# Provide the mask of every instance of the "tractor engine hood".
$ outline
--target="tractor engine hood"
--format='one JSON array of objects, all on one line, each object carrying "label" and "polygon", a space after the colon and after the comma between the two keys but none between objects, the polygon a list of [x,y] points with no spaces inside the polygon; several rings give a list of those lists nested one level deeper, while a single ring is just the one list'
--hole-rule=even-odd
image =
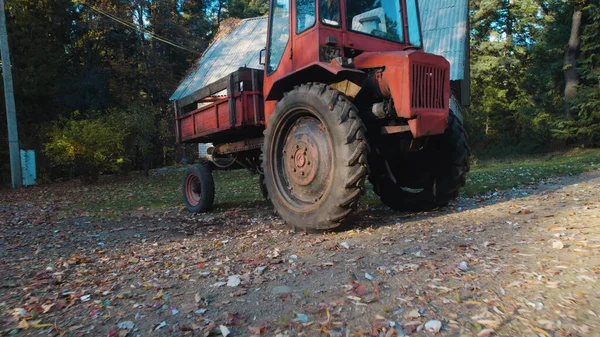
[{"label": "tractor engine hood", "polygon": [[414,138],[431,135],[442,134],[447,127],[447,121],[449,109],[450,91],[450,69],[449,62],[443,57],[418,51],[395,51],[393,52],[367,52],[357,56],[354,60],[356,67],[360,69],[383,69],[375,73],[375,79],[382,95],[393,100],[396,113],[398,117],[407,119]]}]

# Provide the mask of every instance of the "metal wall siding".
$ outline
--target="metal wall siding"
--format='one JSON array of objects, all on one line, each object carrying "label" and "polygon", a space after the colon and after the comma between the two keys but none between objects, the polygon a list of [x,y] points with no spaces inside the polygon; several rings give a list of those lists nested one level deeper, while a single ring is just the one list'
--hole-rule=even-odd
[{"label": "metal wall siding", "polygon": [[[244,66],[260,70],[265,69],[259,63],[259,53],[261,49],[265,48],[268,22],[268,17],[261,17],[243,20],[237,28],[211,45],[197,62],[194,68],[182,82],[169,100],[178,100],[192,94],[201,88]],[[467,0],[420,0],[419,4],[422,23],[424,50],[430,53],[444,56],[451,64],[450,80],[456,80],[464,79],[466,50],[466,44],[468,21]]]},{"label": "metal wall siding", "polygon": [[192,94],[199,89],[231,73],[244,66],[256,69],[262,69],[263,66],[259,64],[259,54],[261,49],[265,48],[267,31],[267,17],[261,17],[243,20],[237,28],[233,30],[230,34],[219,39],[208,48],[197,62],[194,68],[180,84],[177,89],[170,98],[170,100],[178,100]]},{"label": "metal wall siding", "polygon": [[419,2],[422,25],[424,48],[427,52],[443,56],[450,62],[451,67],[450,80],[459,80],[464,79],[466,56],[468,56],[466,49],[466,43],[468,23],[468,5],[467,0],[422,0]]}]

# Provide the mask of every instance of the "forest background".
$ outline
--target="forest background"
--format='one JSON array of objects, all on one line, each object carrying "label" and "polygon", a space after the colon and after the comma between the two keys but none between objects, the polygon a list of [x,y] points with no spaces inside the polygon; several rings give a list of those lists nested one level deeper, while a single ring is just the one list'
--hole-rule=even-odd
[{"label": "forest background", "polygon": [[[268,0],[6,0],[6,8],[20,143],[20,148],[36,150],[38,162],[38,180],[45,181],[79,176],[93,182],[101,172],[126,172],[172,165],[193,157],[191,149],[175,145],[172,107],[167,100],[186,73],[212,41],[236,24],[239,19],[264,15],[268,9]],[[471,104],[466,108],[465,119],[475,156],[484,157],[546,152],[573,147],[598,147],[600,141],[600,0],[470,0]],[[0,187],[10,184],[8,144],[4,103],[0,106]]]}]

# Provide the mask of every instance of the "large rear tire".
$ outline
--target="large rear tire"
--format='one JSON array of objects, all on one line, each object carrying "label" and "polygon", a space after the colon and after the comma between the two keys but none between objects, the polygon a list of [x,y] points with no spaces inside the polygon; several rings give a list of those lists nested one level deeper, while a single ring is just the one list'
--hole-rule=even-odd
[{"label": "large rear tire", "polygon": [[264,151],[264,166],[265,182],[269,197],[276,211],[286,223],[296,229],[307,231],[331,229],[337,227],[356,207],[360,196],[364,190],[364,181],[367,174],[367,158],[368,146],[364,135],[365,129],[355,107],[345,96],[323,84],[310,83],[299,86],[287,93],[277,104],[265,132]]},{"label": "large rear tire", "polygon": [[200,164],[188,167],[184,175],[182,183],[182,197],[187,210],[194,213],[204,212],[211,209],[214,201],[215,191],[213,179],[210,166],[206,164]]},{"label": "large rear tire", "polygon": [[[428,148],[424,149],[425,153],[420,154],[419,158],[430,157],[425,163],[412,163],[408,161],[405,165],[421,165],[423,177],[420,186],[410,186],[408,181],[416,177],[407,176],[403,168],[385,168],[384,158],[375,158],[370,161],[372,173],[368,178],[373,185],[375,193],[379,195],[383,203],[394,210],[403,211],[423,211],[445,206],[458,196],[458,191],[465,184],[466,174],[469,170],[469,161],[470,149],[468,145],[468,138],[462,122],[451,110],[448,121],[449,125],[444,135],[431,138]],[[395,178],[396,182],[391,179],[387,171],[391,171]]]}]

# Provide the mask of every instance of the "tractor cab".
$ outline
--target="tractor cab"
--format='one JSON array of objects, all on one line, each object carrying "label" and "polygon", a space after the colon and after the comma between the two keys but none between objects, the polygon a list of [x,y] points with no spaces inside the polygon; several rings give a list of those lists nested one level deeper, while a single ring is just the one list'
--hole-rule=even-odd
[{"label": "tractor cab", "polygon": [[[267,77],[296,70],[314,62],[330,62],[337,59],[342,63],[366,51],[373,52],[395,51],[410,49],[422,49],[422,41],[417,0],[376,0],[360,1],[338,0],[273,0],[271,8],[268,38],[268,55],[266,67]],[[286,66],[285,58],[292,60],[291,64]],[[285,69],[277,71],[281,64]]]},{"label": "tractor cab", "polygon": [[[267,98],[277,99],[282,95],[281,89],[270,94],[272,84],[294,72],[301,71],[320,62],[325,68],[327,63],[333,62],[347,68],[355,68],[352,59],[364,52],[379,52],[418,49],[423,48],[417,0],[372,0],[362,1],[340,0],[272,0],[270,8],[267,43],[267,54],[265,70]],[[312,69],[326,77],[331,77],[320,69]],[[361,81],[357,76],[349,76],[355,78],[354,82]]]},{"label": "tractor cab", "polygon": [[[357,97],[362,98],[354,102],[362,110],[372,110],[373,104],[385,103],[389,106],[394,103],[393,109],[400,123],[408,124],[414,137],[419,137],[443,133],[447,126],[448,102],[450,93],[449,76],[449,63],[442,57],[422,52],[423,46],[418,4],[417,0],[271,0],[267,40],[264,90],[266,117],[273,110],[275,102],[296,85],[316,80],[331,86],[353,99]],[[369,112],[363,117],[370,118]]]}]

